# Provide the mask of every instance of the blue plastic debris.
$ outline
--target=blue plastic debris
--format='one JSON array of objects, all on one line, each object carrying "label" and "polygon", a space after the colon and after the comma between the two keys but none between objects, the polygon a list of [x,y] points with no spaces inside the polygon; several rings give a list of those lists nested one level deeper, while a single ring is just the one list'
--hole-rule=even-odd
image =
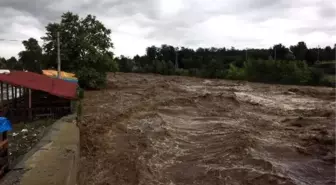
[{"label": "blue plastic debris", "polygon": [[6,118],[4,117],[0,117],[0,133],[12,130],[12,126],[10,121]]}]

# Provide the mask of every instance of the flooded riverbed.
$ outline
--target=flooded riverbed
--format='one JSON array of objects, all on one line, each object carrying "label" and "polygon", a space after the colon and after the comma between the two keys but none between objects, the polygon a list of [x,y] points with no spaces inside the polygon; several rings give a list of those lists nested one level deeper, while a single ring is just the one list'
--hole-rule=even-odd
[{"label": "flooded riverbed", "polygon": [[183,185],[188,184],[202,185],[225,184],[302,185],[335,184],[335,102],[335,90],[330,88],[300,87],[243,83],[221,80],[206,80],[197,78],[131,74],[119,74],[115,77],[109,76],[109,89],[86,93],[84,103],[84,116],[81,125],[81,148],[82,155],[80,177],[81,184],[149,184]]}]

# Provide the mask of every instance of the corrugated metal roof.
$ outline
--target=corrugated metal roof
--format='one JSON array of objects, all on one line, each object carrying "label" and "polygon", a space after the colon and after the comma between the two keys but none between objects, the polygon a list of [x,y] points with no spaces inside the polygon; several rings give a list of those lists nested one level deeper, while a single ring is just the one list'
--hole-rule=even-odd
[{"label": "corrugated metal roof", "polygon": [[71,99],[76,99],[77,84],[58,79],[48,77],[48,76],[30,72],[16,71],[11,71],[11,73],[7,74],[0,74],[0,81],[6,83],[18,86],[22,86],[30,89],[43,91],[53,95],[61,97]]}]

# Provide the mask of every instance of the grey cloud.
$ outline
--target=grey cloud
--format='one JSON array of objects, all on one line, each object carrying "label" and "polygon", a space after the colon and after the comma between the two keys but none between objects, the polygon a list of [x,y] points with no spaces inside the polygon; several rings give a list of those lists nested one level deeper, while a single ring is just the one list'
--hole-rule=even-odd
[{"label": "grey cloud", "polygon": [[[212,9],[208,10],[201,10],[202,6],[192,6],[191,2],[188,7],[185,11],[181,12],[174,16],[169,20],[164,21],[155,23],[155,30],[154,30],[146,35],[146,38],[152,38],[154,37],[158,39],[175,38],[178,40],[183,39],[183,35],[185,30],[187,30],[196,24],[201,23],[207,20],[212,16],[225,15],[231,15],[239,17],[246,20],[250,22],[258,23],[269,19],[273,17],[285,17],[284,9],[290,7],[289,1],[283,0],[277,0],[273,1],[265,0],[260,0],[256,1],[248,0],[249,1],[239,0],[241,1],[236,1],[231,4],[227,3],[223,3]],[[198,10],[197,7],[201,7]],[[193,42],[192,40],[187,42]]]},{"label": "grey cloud", "polygon": [[336,17],[336,7],[329,3],[322,3],[318,6],[320,6],[318,12],[321,18],[325,19],[329,19],[334,18]]},{"label": "grey cloud", "polygon": [[[75,6],[66,6],[62,5],[62,1],[58,1],[60,6],[55,6],[55,1],[51,0],[0,0],[0,9],[11,9],[14,15],[10,16],[3,16],[3,11],[0,11],[0,17],[5,17],[3,21],[2,20],[0,24],[7,24],[13,22],[17,22],[13,16],[19,12],[26,14],[35,18],[40,22],[41,26],[36,26],[42,29],[49,23],[55,21],[59,20],[62,13],[66,11],[72,11],[81,15],[92,14],[98,17],[111,17],[111,19],[120,18],[126,18],[136,14],[140,14],[150,18],[154,18],[158,17],[154,6],[156,1],[152,0],[148,0],[142,1],[138,0],[134,1],[110,0],[92,0],[83,2],[79,1]],[[150,25],[145,21],[137,21],[141,26],[146,27]],[[0,30],[0,34],[5,31],[7,32],[10,30],[4,30],[3,26]],[[63,0],[63,2],[67,3],[67,0]]]},{"label": "grey cloud", "polygon": [[[259,39],[243,39],[235,37],[228,37],[224,39],[226,40],[222,40],[222,42],[213,43],[209,43],[203,40],[195,38],[196,39],[187,39],[183,41],[183,45],[193,48],[204,47],[216,47],[220,48],[224,47],[226,48],[235,47],[241,49],[242,49],[248,46],[255,47],[254,44],[262,41]],[[235,43],[234,45],[230,45],[229,43]]]},{"label": "grey cloud", "polygon": [[58,16],[59,18],[59,12],[51,11],[48,9],[48,5],[49,5],[54,1],[50,0],[28,0],[30,1],[24,0],[0,0],[0,7],[8,8],[12,8],[21,12],[27,13],[34,17],[35,17],[42,22],[45,23],[48,21],[55,20]]},{"label": "grey cloud", "polygon": [[[251,21],[262,21],[268,18],[285,14],[284,10],[293,6],[292,0],[238,0],[230,2],[214,1],[219,4],[213,7],[214,8],[204,10],[210,2],[204,1],[196,3],[194,1],[187,3],[188,8],[183,12],[178,15],[171,18],[181,23],[181,19],[185,18],[184,24],[187,26],[196,22],[203,21],[205,17],[224,14],[232,15],[243,16],[247,19],[251,17]],[[118,17],[131,16],[137,14],[141,14],[150,19],[160,21],[161,19],[157,0],[135,0],[131,1],[119,0],[92,0],[83,2],[79,1],[75,9],[72,7],[63,7],[64,11],[70,10],[76,13],[88,13],[99,14],[103,16],[109,16]],[[61,12],[48,6],[55,1],[51,0],[0,0],[0,7],[10,7],[17,10],[28,13],[37,18],[44,23],[47,21],[53,21],[59,17]],[[331,6],[324,6],[320,13],[326,16],[334,16],[335,12]],[[185,19],[187,15],[191,13],[194,19]],[[62,7],[57,7],[57,9],[62,9]],[[255,16],[245,16],[246,15],[253,15]]]},{"label": "grey cloud", "polygon": [[156,7],[158,1],[152,0],[142,0],[126,1],[119,0],[115,1],[112,1],[102,2],[100,6],[105,7],[110,14],[120,16],[129,16],[137,14],[142,14],[151,19],[158,19],[159,15],[159,13]]},{"label": "grey cloud", "polygon": [[[106,0],[90,0],[92,1],[78,2],[78,6],[74,7],[64,7],[62,11],[73,11],[76,13],[91,13],[100,16],[109,16],[114,18],[119,17],[127,17],[139,14],[153,21],[138,21],[139,26],[145,27],[150,26],[154,26],[161,27],[157,30],[160,31],[175,27],[187,28],[205,20],[212,16],[221,15],[221,14],[243,16],[251,21],[262,21],[273,16],[279,16],[283,9],[289,6],[288,4],[289,0],[241,0],[230,2],[225,2],[218,1],[214,8],[203,10],[210,2],[206,2],[204,1],[195,5],[195,1],[187,3],[187,8],[183,11],[172,17],[168,20],[162,19],[161,14],[158,8],[158,0],[135,0],[131,1],[117,0],[110,1]],[[10,7],[19,11],[26,12],[37,18],[44,25],[51,21],[57,20],[60,16],[62,7],[57,7],[57,11],[49,6],[55,1],[51,0],[0,0],[0,7]]]},{"label": "grey cloud", "polygon": [[[287,12],[292,8],[304,6],[316,6],[319,10],[319,14],[321,18],[333,19],[336,15],[335,7],[331,6],[329,2],[320,3],[315,5],[307,3],[305,0],[237,0],[228,1],[218,0],[205,1],[197,0],[184,1],[186,5],[183,10],[165,18],[159,8],[159,0],[91,0],[87,1],[77,0],[61,0],[56,2],[79,2],[72,6],[61,5],[57,6],[54,0],[0,0],[0,36],[11,32],[10,28],[6,25],[16,22],[23,24],[34,24],[33,26],[42,30],[45,25],[50,22],[59,20],[62,13],[66,11],[72,11],[81,15],[90,14],[96,15],[98,19],[107,20],[111,19],[108,25],[114,31],[118,31],[118,23],[110,23],[118,21],[122,24],[128,21],[133,21],[139,28],[151,28],[149,32],[143,34],[143,39],[150,39],[160,41],[172,40],[189,45],[197,45],[204,42],[196,38],[194,39],[184,35],[188,34],[191,28],[213,17],[221,15],[230,15],[257,25],[262,22],[274,18],[281,18],[290,19]],[[330,35],[335,34],[336,30],[335,23],[330,22],[322,22],[319,26],[313,25],[310,27],[304,27],[292,30],[293,32],[305,34],[317,31],[321,31]],[[18,12],[22,12],[22,14],[36,18],[40,22],[40,26],[35,23],[21,21],[15,16]],[[240,43],[255,43],[260,41],[253,39],[249,40],[245,38],[232,38],[227,41],[239,44]],[[8,9],[5,16],[3,9]],[[218,24],[226,24],[225,22]]]},{"label": "grey cloud", "polygon": [[[15,9],[19,11],[28,13],[33,16],[39,19],[42,23],[46,23],[50,21],[54,21],[59,18],[62,13],[66,11],[73,11],[80,14],[85,13],[97,14],[120,17],[121,16],[129,16],[134,14],[139,13],[143,14],[149,17],[156,17],[156,13],[155,8],[150,8],[157,2],[153,0],[148,0],[142,1],[138,0],[134,1],[128,1],[116,0],[112,1],[98,0],[92,0],[83,2],[79,0],[75,7],[60,7],[55,4],[56,1],[50,0],[0,0],[0,7],[9,7]],[[49,6],[53,4],[58,7]],[[68,1],[64,0],[62,1]]]},{"label": "grey cloud", "polygon": [[250,0],[246,3],[242,3],[244,8],[243,8],[241,13],[237,15],[250,22],[257,24],[272,18],[283,18],[286,16],[288,9],[292,7],[291,1],[287,0],[252,0],[254,1]]},{"label": "grey cloud", "polygon": [[250,0],[246,3],[242,2],[242,4],[247,4],[243,7],[246,9],[255,9],[259,10],[267,8],[277,9],[281,9],[290,7],[291,6],[290,1],[286,0],[253,0],[254,1]]},{"label": "grey cloud", "polygon": [[332,5],[332,1],[321,1],[321,3],[317,3],[313,5],[317,7],[317,12],[319,16],[320,20],[318,20],[315,24],[308,26],[303,27],[299,27],[293,30],[292,31],[296,33],[304,34],[308,34],[314,32],[320,32],[325,33],[331,37],[331,36],[336,34],[336,19],[335,21],[336,15],[336,7]]},{"label": "grey cloud", "polygon": [[39,29],[43,29],[43,27],[39,22],[39,21],[29,15],[28,13],[19,11],[9,7],[0,7],[0,38],[4,38],[12,40],[20,40],[27,39],[25,35],[23,34],[18,34],[18,33],[23,31],[22,28],[31,28],[33,27]]},{"label": "grey cloud", "polygon": [[332,34],[333,36],[336,32],[336,23],[330,23],[332,24],[320,25],[316,25],[308,27],[300,27],[296,29],[295,29],[291,31],[297,33],[302,34],[308,34],[314,32],[320,32],[325,33],[331,36]]}]

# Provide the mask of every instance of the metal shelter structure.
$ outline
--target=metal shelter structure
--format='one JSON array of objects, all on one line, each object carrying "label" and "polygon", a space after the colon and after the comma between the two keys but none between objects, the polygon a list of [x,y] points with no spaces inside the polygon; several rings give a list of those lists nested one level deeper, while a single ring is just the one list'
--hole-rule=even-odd
[{"label": "metal shelter structure", "polygon": [[20,121],[30,121],[42,117],[60,117],[70,113],[71,111],[71,100],[76,99],[77,89],[77,84],[39,74],[30,72],[18,71],[12,71],[9,73],[0,74],[0,98],[1,102],[0,111],[0,116],[5,116],[14,123]]}]

